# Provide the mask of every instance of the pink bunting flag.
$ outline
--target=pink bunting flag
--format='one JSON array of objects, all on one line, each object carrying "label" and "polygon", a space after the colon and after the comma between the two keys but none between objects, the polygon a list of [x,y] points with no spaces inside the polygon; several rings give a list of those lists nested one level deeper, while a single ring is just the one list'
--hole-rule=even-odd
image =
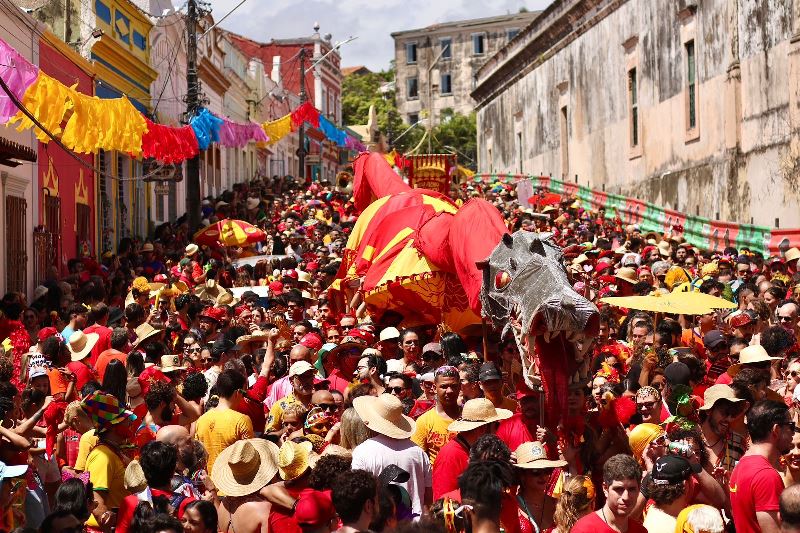
[{"label": "pink bunting flag", "polygon": [[243,124],[234,122],[224,117],[219,117],[224,121],[220,129],[220,139],[219,144],[228,147],[245,147],[249,141],[262,142],[268,142],[269,139],[260,124],[252,123]]},{"label": "pink bunting flag", "polygon": [[[32,64],[7,43],[0,38],[0,76],[14,96],[21,101],[26,91],[39,75],[39,68]],[[0,90],[0,124],[4,124],[18,112],[18,108],[5,91]]]}]

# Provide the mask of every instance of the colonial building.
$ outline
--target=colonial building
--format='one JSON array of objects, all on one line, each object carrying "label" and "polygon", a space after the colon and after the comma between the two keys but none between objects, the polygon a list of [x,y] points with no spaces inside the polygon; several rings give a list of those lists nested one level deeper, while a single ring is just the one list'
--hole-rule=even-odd
[{"label": "colonial building", "polygon": [[[286,92],[296,98],[300,93],[300,73],[299,53],[301,49],[305,49],[307,53],[303,78],[307,97],[323,115],[336,125],[341,125],[341,86],[342,78],[339,53],[331,42],[329,35],[320,36],[319,28],[315,28],[315,33],[307,38],[285,39],[275,39],[267,43],[261,43],[239,35],[228,33],[233,41],[248,57],[260,59],[267,69],[271,66],[271,77],[273,81],[279,82]],[[312,128],[306,130],[306,168],[303,175],[316,180],[321,179],[333,180],[342,162],[343,152],[319,131]],[[277,172],[277,168],[270,164],[269,174],[298,174],[296,155],[283,172]],[[273,118],[279,118],[290,111],[281,109],[282,114]],[[283,98],[287,97],[279,94]]]},{"label": "colonial building", "polygon": [[474,110],[475,103],[470,94],[475,87],[474,80],[478,69],[497,51],[516,36],[537,16],[538,12],[524,12],[516,14],[438,24],[423,28],[399,31],[391,34],[394,39],[396,75],[396,98],[398,111],[408,124],[415,124],[420,118],[431,114],[435,124],[443,109],[451,108],[460,113],[468,114]]},{"label": "colonial building", "polygon": [[[34,286],[34,276],[30,274],[35,263],[34,256],[33,229],[39,217],[39,183],[37,177],[37,161],[38,142],[32,130],[18,132],[14,127],[2,128],[0,139],[0,238],[4,239],[0,250],[0,292],[18,291],[30,296]],[[10,0],[0,0],[0,37],[31,63],[38,64],[40,37],[45,28],[20,10]]]},{"label": "colonial building", "polygon": [[477,73],[477,85],[472,94],[478,105],[477,121],[480,171],[552,175],[603,190],[631,196],[693,215],[769,226],[792,227],[800,226],[800,137],[800,1],[796,0],[576,0],[555,0],[534,22],[503,47]]}]

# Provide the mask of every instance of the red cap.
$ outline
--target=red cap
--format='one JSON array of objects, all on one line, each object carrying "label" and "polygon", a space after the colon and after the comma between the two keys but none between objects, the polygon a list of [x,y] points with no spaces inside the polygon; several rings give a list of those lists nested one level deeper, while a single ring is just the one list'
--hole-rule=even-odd
[{"label": "red cap", "polygon": [[293,270],[288,270],[284,271],[284,276],[297,280],[298,278],[298,273],[296,270],[292,269]]},{"label": "red cap", "polygon": [[201,318],[204,317],[213,320],[218,323],[222,323],[226,315],[226,309],[214,307],[210,307],[205,309],[200,316]]},{"label": "red cap", "polygon": [[272,294],[275,295],[281,294],[283,291],[283,285],[284,284],[279,281],[274,281],[269,283],[268,287]]},{"label": "red cap", "polygon": [[42,342],[48,338],[58,334],[58,330],[54,327],[46,327],[41,329],[40,329],[37,336],[38,342]]},{"label": "red cap", "polygon": [[336,517],[336,512],[332,502],[330,491],[318,491],[310,489],[306,489],[300,493],[298,500],[295,507],[294,518],[299,526],[307,526],[318,527],[326,524]]},{"label": "red cap", "polygon": [[312,261],[307,263],[306,267],[306,271],[313,272],[317,271],[319,267],[319,266],[318,262],[314,261]]},{"label": "red cap", "polygon": [[301,339],[300,344],[316,352],[323,346],[323,342],[320,336],[315,333],[311,332],[304,335]]},{"label": "red cap", "polygon": [[167,276],[164,274],[158,274],[154,277],[153,281],[156,282],[162,282],[166,283],[168,280]]},{"label": "red cap", "polygon": [[604,250],[599,254],[599,258],[608,257],[613,257],[614,255],[614,251],[610,250]]},{"label": "red cap", "polygon": [[363,329],[358,328],[354,328],[346,332],[345,337],[351,337],[363,340],[367,345],[371,346],[375,340],[375,335]]},{"label": "red cap", "polygon": [[147,368],[139,375],[137,379],[142,391],[143,396],[147,394],[151,385],[156,382],[172,383],[171,381],[157,366],[152,366]]}]

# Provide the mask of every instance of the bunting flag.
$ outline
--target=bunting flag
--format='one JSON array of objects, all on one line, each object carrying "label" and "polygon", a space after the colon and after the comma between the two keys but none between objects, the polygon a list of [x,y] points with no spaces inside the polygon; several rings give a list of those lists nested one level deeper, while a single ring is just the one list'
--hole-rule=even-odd
[{"label": "bunting flag", "polygon": [[[13,95],[21,101],[25,93],[39,75],[38,67],[30,63],[4,41],[0,40],[0,76],[4,81]],[[0,123],[5,123],[18,112],[18,108],[11,99],[4,91],[0,91]]]},{"label": "bunting flag", "polygon": [[201,150],[207,150],[212,142],[219,142],[220,139],[219,134],[223,121],[204,108],[201,108],[199,112],[190,120],[190,124],[197,138],[198,144]]},{"label": "bunting flag", "polygon": [[[25,109],[51,134],[59,137],[64,146],[77,153],[90,154],[104,150],[124,152],[136,157],[140,155],[167,163],[179,163],[194,156],[214,143],[229,147],[241,148],[252,142],[269,145],[277,142],[303,124],[319,129],[327,139],[339,146],[352,150],[365,151],[365,146],[329,121],[309,102],[305,102],[289,114],[276,120],[262,124],[234,122],[201,107],[186,127],[172,127],[154,123],[139,112],[126,96],[114,99],[104,99],[83,94],[40,71],[38,67],[30,63],[6,42],[0,39],[0,76],[8,88],[8,92],[21,102]],[[20,132],[34,127],[36,138],[47,144],[51,139],[44,131],[35,126],[34,121],[21,111],[5,91],[0,91],[0,124],[15,125]]]},{"label": "bunting flag", "polygon": [[147,131],[142,138],[142,155],[146,158],[152,158],[165,163],[180,163],[185,160],[195,157],[199,152],[198,141],[191,126],[185,126],[178,128],[157,124],[147,120]]},{"label": "bunting flag", "polygon": [[262,127],[255,123],[242,124],[231,121],[224,117],[217,117],[223,121],[220,130],[219,136],[221,145],[229,147],[242,147],[246,146],[248,142],[252,141],[265,143],[269,141],[269,138]]},{"label": "bunting flag", "polygon": [[293,131],[292,115],[290,114],[279,119],[262,124],[262,127],[269,139],[269,144],[273,144],[278,142],[281,139]]}]

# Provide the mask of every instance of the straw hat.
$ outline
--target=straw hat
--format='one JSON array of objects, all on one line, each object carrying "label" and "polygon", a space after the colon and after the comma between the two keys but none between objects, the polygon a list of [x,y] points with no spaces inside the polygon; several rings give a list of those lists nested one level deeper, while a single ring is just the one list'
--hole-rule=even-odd
[{"label": "straw hat", "polygon": [[403,414],[403,405],[400,399],[390,394],[384,394],[377,397],[373,396],[363,396],[353,400],[353,407],[366,426],[373,431],[394,439],[409,439],[415,428],[415,423],[413,419]]},{"label": "straw hat", "polygon": [[476,398],[467,401],[463,407],[461,417],[449,424],[448,431],[453,432],[464,432],[469,431],[490,423],[507,419],[511,417],[513,413],[509,410],[503,409],[496,409],[491,401],[485,398]]},{"label": "straw hat", "polygon": [[146,243],[141,247],[140,252],[144,253],[145,252],[153,252],[154,250],[154,248],[152,244],[150,243]]},{"label": "straw hat", "polygon": [[800,249],[793,247],[786,251],[785,256],[784,256],[787,263],[794,260],[800,259]]},{"label": "straw hat", "polygon": [[310,284],[312,280],[311,275],[309,272],[302,271],[298,271],[298,282],[301,283],[305,283]]},{"label": "straw hat", "polygon": [[632,284],[637,284],[638,280],[637,274],[635,269],[630,267],[624,267],[619,269],[615,275],[615,278],[628,282]]},{"label": "straw hat", "polygon": [[668,241],[660,241],[657,246],[660,256],[667,258],[671,256],[671,247]]},{"label": "straw hat", "polygon": [[99,339],[99,334],[95,333],[86,334],[82,331],[75,331],[70,337],[68,341],[68,348],[73,362],[80,361],[88,356]]},{"label": "straw hat", "polygon": [[162,332],[162,330],[154,328],[151,324],[145,322],[134,329],[137,337],[133,345],[134,348],[149,338],[154,336]]},{"label": "straw hat", "polygon": [[711,410],[716,402],[722,400],[726,400],[733,403],[737,403],[745,400],[736,397],[734,390],[729,385],[723,384],[715,384],[704,391],[704,402],[703,406],[699,407],[699,410]]},{"label": "straw hat", "polygon": [[269,340],[269,336],[266,332],[259,330],[255,330],[250,334],[244,335],[237,338],[236,343],[240,348],[247,347],[250,343],[257,342],[265,342]]},{"label": "straw hat", "polygon": [[187,368],[186,364],[181,364],[180,355],[175,354],[173,355],[163,355],[161,358],[161,372],[166,373],[176,371],[183,370]]},{"label": "straw hat", "polygon": [[278,457],[279,451],[277,445],[264,439],[248,439],[238,441],[228,447],[219,454],[212,468],[211,478],[215,486],[227,496],[244,496],[255,493],[268,484],[278,471]]},{"label": "straw hat", "polygon": [[199,247],[197,244],[191,243],[185,247],[185,255],[190,257],[197,253],[199,251]]},{"label": "straw hat", "polygon": [[741,350],[738,363],[730,366],[733,367],[739,367],[744,364],[757,363],[769,361],[780,360],[778,357],[770,357],[764,348],[760,345],[750,345]]},{"label": "straw hat", "polygon": [[537,441],[522,443],[515,451],[517,461],[515,466],[519,468],[528,469],[543,469],[561,467],[567,466],[568,462],[564,460],[551,460],[547,459],[547,455],[542,443]]},{"label": "straw hat", "polygon": [[138,460],[133,459],[126,467],[124,475],[124,486],[131,494],[135,494],[144,491],[148,485],[142,468]]},{"label": "straw hat", "polygon": [[313,447],[311,442],[305,441],[301,443],[296,443],[287,439],[280,448],[278,455],[278,471],[282,480],[289,481],[299,477],[306,472],[310,465],[309,460],[309,455]]}]

